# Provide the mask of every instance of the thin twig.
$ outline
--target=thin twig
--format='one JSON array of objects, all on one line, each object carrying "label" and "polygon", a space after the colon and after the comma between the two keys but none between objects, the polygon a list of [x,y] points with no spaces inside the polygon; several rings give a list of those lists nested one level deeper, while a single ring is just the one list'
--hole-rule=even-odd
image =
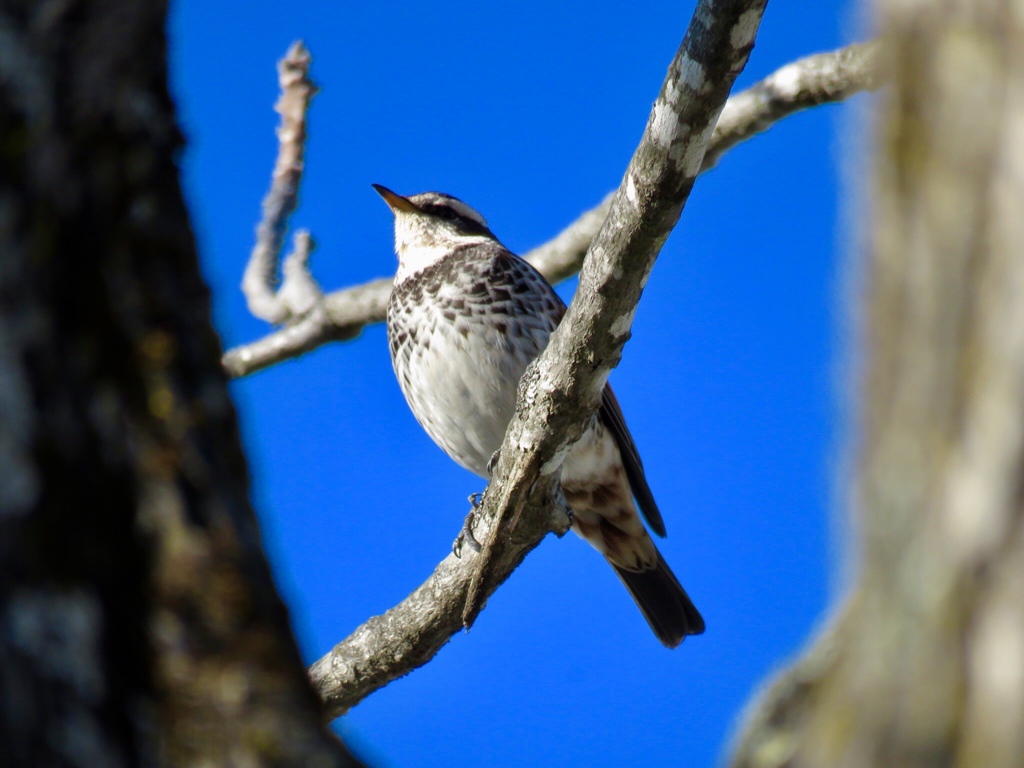
[{"label": "thin twig", "polygon": [[[810,56],[787,65],[749,89],[730,98],[723,111],[708,149],[702,171],[710,169],[727,150],[761,132],[785,117],[815,105],[843,100],[859,92],[878,88],[881,83],[876,44],[854,44],[833,52]],[[384,321],[392,282],[390,278],[381,279],[332,292],[325,297],[326,311],[297,321],[295,325],[226,352],[222,361],[230,377],[241,377],[310,351],[327,342],[357,338],[364,326]],[[578,272],[587,249],[606,217],[612,197],[610,193],[601,204],[583,214],[553,239],[524,255],[554,284]]]},{"label": "thin twig", "polygon": [[[308,279],[293,281],[288,291],[278,291],[278,263],[289,219],[297,206],[298,190],[302,172],[308,106],[317,89],[309,77],[310,56],[301,41],[296,41],[278,65],[281,95],[274,108],[282,118],[277,131],[279,150],[272,176],[271,186],[262,203],[263,216],[256,230],[256,241],[243,276],[242,290],[252,315],[278,325],[296,316],[295,308],[286,300],[295,301],[295,307],[306,307],[306,312],[320,300],[321,294],[307,269]],[[308,260],[309,245],[307,234],[304,245],[296,240],[296,253],[305,246],[305,260]]]},{"label": "thin twig", "polygon": [[303,229],[296,232],[293,241],[293,249],[285,259],[282,265],[283,280],[277,295],[278,300],[291,317],[301,317],[312,311],[316,305],[322,303],[324,297],[318,284],[313,277],[309,264],[311,253],[315,245],[309,232]]}]

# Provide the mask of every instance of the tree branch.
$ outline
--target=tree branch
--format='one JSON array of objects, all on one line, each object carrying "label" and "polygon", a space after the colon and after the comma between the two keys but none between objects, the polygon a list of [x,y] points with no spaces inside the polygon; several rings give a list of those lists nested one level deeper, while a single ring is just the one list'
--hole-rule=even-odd
[{"label": "tree branch", "polygon": [[848,45],[835,51],[808,56],[781,68],[751,87],[729,99],[718,122],[702,167],[702,172],[712,169],[726,151],[769,128],[784,117],[820,104],[840,102],[860,92],[879,88],[883,81],[879,65],[879,42]]},{"label": "tree branch", "polygon": [[569,447],[578,439],[627,338],[640,293],[661,248],[682,211],[732,83],[748,59],[766,0],[700,1],[681,46],[672,63],[637,150],[612,201],[610,212],[586,255],[577,294],[544,353],[531,365],[520,384],[516,414],[510,425],[479,517],[483,525],[484,550],[459,562],[450,555],[410,597],[384,615],[370,620],[309,670],[331,716],[338,716],[375,689],[425,663],[462,625],[470,626],[488,598],[551,529],[564,531],[568,524],[559,490],[560,467]]},{"label": "tree branch", "polygon": [[[844,100],[861,91],[876,89],[880,84],[877,43],[851,45],[836,51],[810,56],[787,65],[754,86],[730,98],[723,110],[705,156],[701,172],[711,169],[726,151],[770,127],[787,116],[816,105]],[[357,337],[365,326],[384,321],[392,280],[383,278],[361,285],[332,292],[325,297],[323,311],[313,312],[297,320],[294,325],[274,332],[259,340],[229,350],[223,357],[223,365],[231,377],[241,377],[308,352],[329,341],[350,340]],[[525,258],[540,270],[550,282],[557,283],[576,273],[591,242],[606,218],[614,192],[610,193],[599,205],[583,214],[553,239],[525,254]]]},{"label": "tree branch", "polygon": [[276,325],[307,314],[322,300],[322,293],[308,268],[308,260],[312,247],[311,237],[304,230],[296,233],[293,253],[285,260],[283,281],[278,291],[278,263],[289,219],[297,206],[299,185],[303,168],[304,145],[306,136],[306,113],[317,88],[308,75],[311,58],[301,41],[296,41],[278,65],[281,95],[275,107],[282,119],[277,131],[279,142],[279,152],[272,175],[271,186],[262,203],[263,216],[256,230],[256,241],[243,277],[242,290],[253,315]]}]

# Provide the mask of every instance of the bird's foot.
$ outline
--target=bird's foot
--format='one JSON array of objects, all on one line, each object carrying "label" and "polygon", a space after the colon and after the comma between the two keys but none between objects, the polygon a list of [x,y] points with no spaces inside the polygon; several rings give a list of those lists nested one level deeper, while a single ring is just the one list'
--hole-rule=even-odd
[{"label": "bird's foot", "polygon": [[561,510],[564,514],[564,518],[559,519],[558,512],[554,513],[552,525],[555,533],[559,538],[565,535],[569,530],[571,530],[575,520],[574,513],[571,507],[563,500],[561,505]]},{"label": "bird's foot", "polygon": [[475,521],[477,511],[481,505],[483,494],[478,492],[471,494],[468,498],[471,505],[471,509],[465,519],[463,525],[462,529],[453,544],[452,549],[453,553],[457,558],[461,559],[463,544],[468,545],[471,550],[475,553],[479,553],[482,549],[481,545],[474,535],[472,528]]}]

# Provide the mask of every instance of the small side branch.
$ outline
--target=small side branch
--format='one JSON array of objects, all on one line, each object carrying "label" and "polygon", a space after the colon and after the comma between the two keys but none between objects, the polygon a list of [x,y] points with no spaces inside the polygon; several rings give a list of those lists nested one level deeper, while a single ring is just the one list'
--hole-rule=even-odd
[{"label": "small side branch", "polygon": [[717,124],[702,170],[712,169],[723,154],[738,144],[768,129],[784,117],[821,104],[840,102],[860,92],[875,90],[881,86],[882,80],[879,64],[879,42],[849,45],[836,51],[808,56],[785,66],[729,100]]},{"label": "small side branch", "polygon": [[702,0],[671,66],[639,146],[628,167],[605,223],[588,251],[576,296],[545,352],[531,366],[521,382],[516,413],[506,435],[492,480],[477,518],[483,551],[460,562],[449,556],[417,591],[382,617],[371,619],[309,670],[330,716],[339,716],[371,692],[422,664],[460,628],[471,625],[487,600],[535,545],[553,530],[564,530],[568,523],[559,491],[560,466],[570,445],[577,440],[626,341],[640,293],[660,248],[678,219],[696,177],[713,130],[733,82],[749,56],[766,0]]},{"label": "small side branch", "polygon": [[263,201],[263,214],[256,231],[256,241],[243,277],[242,290],[253,315],[274,324],[280,324],[309,313],[322,299],[322,292],[307,268],[313,241],[305,230],[296,234],[293,253],[285,260],[283,283],[278,291],[278,266],[288,222],[297,205],[298,191],[303,169],[304,146],[306,135],[306,113],[316,89],[308,74],[311,58],[301,41],[296,41],[278,65],[281,95],[275,107],[282,119],[278,128],[279,152],[272,176],[271,186]]},{"label": "small side branch", "polygon": [[[853,44],[836,51],[809,56],[787,65],[755,85],[728,100],[709,144],[701,170],[710,170],[729,149],[767,129],[783,118],[813,106],[843,100],[857,93],[878,88],[882,83],[878,62],[878,44]],[[335,291],[324,297],[325,312],[297,320],[294,326],[274,332],[259,340],[230,350],[223,357],[224,367],[231,377],[241,377],[308,352],[329,341],[349,340],[358,336],[364,326],[384,321],[392,280],[385,278]],[[525,257],[554,284],[578,272],[588,247],[607,216],[613,196],[611,192],[599,205],[587,211],[552,240],[527,253]]]}]

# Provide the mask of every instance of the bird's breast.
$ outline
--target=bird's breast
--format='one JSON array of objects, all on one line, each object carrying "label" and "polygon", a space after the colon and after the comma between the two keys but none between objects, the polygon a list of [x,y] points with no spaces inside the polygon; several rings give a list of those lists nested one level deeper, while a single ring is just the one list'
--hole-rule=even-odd
[{"label": "bird's breast", "polygon": [[388,335],[393,365],[401,388],[416,418],[430,435],[455,461],[484,477],[488,460],[500,445],[514,411],[517,385],[528,365],[546,345],[553,324],[488,299],[487,294],[458,291],[455,286],[444,286],[433,292],[424,291],[417,302],[403,301],[400,296],[389,308]]}]

